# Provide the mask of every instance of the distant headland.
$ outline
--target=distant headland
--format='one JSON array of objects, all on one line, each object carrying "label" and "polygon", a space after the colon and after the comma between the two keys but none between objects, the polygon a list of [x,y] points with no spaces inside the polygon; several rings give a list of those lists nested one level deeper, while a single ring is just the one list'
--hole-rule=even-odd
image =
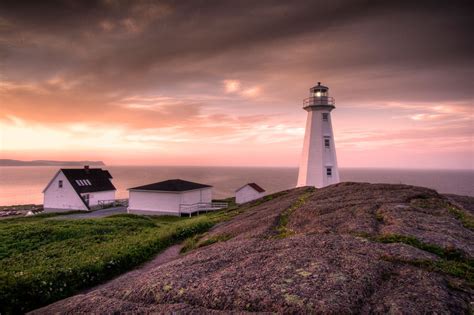
[{"label": "distant headland", "polygon": [[10,167],[21,166],[81,166],[85,165],[98,166],[103,166],[106,164],[101,161],[65,161],[43,160],[39,160],[25,161],[9,159],[0,159],[0,166],[6,166]]}]

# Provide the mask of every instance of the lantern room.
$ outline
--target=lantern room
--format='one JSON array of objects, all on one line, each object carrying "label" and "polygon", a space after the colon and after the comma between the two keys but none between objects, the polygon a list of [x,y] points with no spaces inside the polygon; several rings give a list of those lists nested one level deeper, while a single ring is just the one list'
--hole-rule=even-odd
[{"label": "lantern room", "polygon": [[325,106],[329,106],[330,107],[335,108],[334,103],[335,105],[334,98],[330,97],[328,93],[329,88],[327,86],[321,85],[321,82],[318,82],[318,84],[310,89],[310,97],[303,100],[303,107],[308,110],[313,109],[321,108]]},{"label": "lantern room", "polygon": [[327,97],[328,95],[328,87],[321,85],[321,82],[318,82],[318,85],[314,86],[315,87],[310,88],[310,97]]}]

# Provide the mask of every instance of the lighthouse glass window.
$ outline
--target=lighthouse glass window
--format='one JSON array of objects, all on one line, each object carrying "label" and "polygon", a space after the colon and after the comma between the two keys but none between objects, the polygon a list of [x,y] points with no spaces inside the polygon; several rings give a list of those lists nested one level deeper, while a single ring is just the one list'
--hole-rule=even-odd
[{"label": "lighthouse glass window", "polygon": [[327,113],[322,113],[322,120],[324,121],[328,121],[329,114]]}]

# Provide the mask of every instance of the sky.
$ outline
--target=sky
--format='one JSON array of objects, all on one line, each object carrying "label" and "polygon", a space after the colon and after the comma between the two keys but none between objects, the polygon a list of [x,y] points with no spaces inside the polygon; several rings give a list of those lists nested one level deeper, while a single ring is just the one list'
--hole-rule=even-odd
[{"label": "sky", "polygon": [[4,0],[0,6],[0,158],[28,160],[39,159],[64,160],[102,160],[107,164],[126,165],[298,166],[301,152],[307,113],[302,109],[302,100],[309,96],[309,88],[319,82],[327,86],[336,103],[332,118],[339,165],[345,167],[427,168],[442,169],[474,169],[474,11],[471,1],[378,1],[346,0],[276,1],[258,0],[128,1],[112,0],[90,1],[69,0],[25,2]]}]

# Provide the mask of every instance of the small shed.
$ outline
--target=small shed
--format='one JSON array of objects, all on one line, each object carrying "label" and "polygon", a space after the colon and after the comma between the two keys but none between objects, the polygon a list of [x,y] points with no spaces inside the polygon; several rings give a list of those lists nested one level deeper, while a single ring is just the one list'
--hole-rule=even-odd
[{"label": "small shed", "polygon": [[248,183],[236,190],[235,194],[236,204],[240,204],[254,200],[262,197],[265,196],[265,190],[261,187],[255,183]]},{"label": "small shed", "polygon": [[173,179],[136,187],[129,189],[129,200],[128,213],[147,215],[173,215],[190,214],[202,209],[212,206],[212,186],[179,179]]}]

